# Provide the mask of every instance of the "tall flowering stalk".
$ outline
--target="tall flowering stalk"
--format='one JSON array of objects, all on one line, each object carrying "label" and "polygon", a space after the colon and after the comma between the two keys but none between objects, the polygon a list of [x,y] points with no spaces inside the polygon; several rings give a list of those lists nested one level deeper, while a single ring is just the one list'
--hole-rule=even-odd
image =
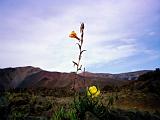
[{"label": "tall flowering stalk", "polygon": [[[81,37],[79,38],[76,33],[77,32],[72,31],[69,36],[69,37],[74,38],[78,40],[78,43],[75,44],[77,44],[79,49],[78,60],[76,61],[72,61],[74,65],[76,68],[76,74],[78,74],[78,72],[82,70],[82,66],[81,61],[83,52],[87,51],[82,49],[83,43],[84,29],[84,23],[81,23],[80,29]],[[74,80],[74,84],[73,87],[75,91],[75,78]]]},{"label": "tall flowering stalk", "polygon": [[[58,111],[54,114],[54,119],[57,120],[65,120],[63,119],[72,120],[83,120],[87,118],[86,115],[87,112],[92,113],[94,114],[95,118],[98,118],[103,120],[105,119],[109,119],[108,116],[109,116],[109,112],[102,103],[99,98],[100,94],[100,89],[96,86],[95,85],[88,87],[87,88],[84,95],[82,96],[78,94],[77,93],[75,88],[75,84],[77,77],[78,72],[82,70],[82,63],[81,65],[82,54],[87,50],[83,50],[82,48],[83,44],[84,27],[84,23],[81,23],[80,29],[81,37],[79,38],[76,33],[77,32],[73,31],[69,34],[69,37],[76,39],[79,42],[75,43],[77,44],[79,49],[78,60],[76,61],[72,61],[74,65],[76,68],[76,77],[74,80],[73,88],[75,93],[73,102],[70,107],[70,109],[64,109],[63,107]],[[85,85],[85,67],[84,69],[84,87]],[[109,104],[108,102],[108,106],[113,104],[113,102],[112,100]],[[77,94],[77,98],[76,96]]]}]

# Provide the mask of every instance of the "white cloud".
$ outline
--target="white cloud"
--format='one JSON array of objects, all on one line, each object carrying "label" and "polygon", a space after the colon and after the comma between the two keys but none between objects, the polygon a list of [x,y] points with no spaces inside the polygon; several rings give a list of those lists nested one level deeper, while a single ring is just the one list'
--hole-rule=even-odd
[{"label": "white cloud", "polygon": [[[28,65],[38,66],[48,70],[69,71],[73,71],[72,60],[76,60],[76,54],[78,51],[75,40],[71,40],[68,36],[69,32],[73,30],[79,31],[80,22],[85,22],[86,26],[84,40],[85,38],[84,49],[87,48],[87,51],[84,55],[84,59],[83,63],[87,66],[93,65],[99,63],[105,63],[120,59],[126,57],[131,56],[138,53],[137,39],[140,35],[144,33],[144,29],[153,21],[148,19],[156,9],[153,4],[152,0],[142,0],[138,1],[132,0],[123,0],[120,2],[112,0],[114,1],[100,1],[97,5],[97,2],[85,2],[73,5],[70,7],[63,8],[62,13],[55,16],[51,14],[53,13],[57,7],[52,9],[51,6],[49,10],[52,13],[44,19],[43,15],[35,16],[31,14],[27,14],[27,10],[23,11],[19,10],[16,16],[11,16],[11,19],[7,18],[9,24],[5,26],[10,28],[5,32],[9,32],[10,36],[4,35],[1,36],[1,40],[3,37],[3,44],[0,44],[1,55],[0,59],[5,64],[1,67]],[[121,41],[124,44],[116,44]],[[10,29],[11,32],[7,31]]]}]

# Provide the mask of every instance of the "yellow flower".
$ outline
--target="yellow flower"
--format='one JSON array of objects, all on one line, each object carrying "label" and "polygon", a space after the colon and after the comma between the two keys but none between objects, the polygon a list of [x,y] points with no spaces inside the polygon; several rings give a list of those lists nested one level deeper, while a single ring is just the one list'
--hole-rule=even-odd
[{"label": "yellow flower", "polygon": [[87,95],[92,97],[93,98],[99,96],[100,92],[100,91],[96,86],[93,86],[89,87],[89,88],[87,92]]},{"label": "yellow flower", "polygon": [[76,39],[80,40],[77,36],[77,35],[73,30],[69,35],[70,38],[76,38]]}]

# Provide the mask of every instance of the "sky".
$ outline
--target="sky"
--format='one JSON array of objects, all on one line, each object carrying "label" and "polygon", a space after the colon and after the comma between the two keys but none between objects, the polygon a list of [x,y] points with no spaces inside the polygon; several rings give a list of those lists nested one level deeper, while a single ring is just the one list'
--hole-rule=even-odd
[{"label": "sky", "polygon": [[0,68],[30,66],[39,67],[45,70],[51,71],[72,72],[76,70],[73,65],[72,61],[76,61],[78,56],[78,48],[76,44],[77,42],[75,39],[69,38],[69,33],[74,30],[80,37],[79,28],[81,23],[84,22],[85,26],[84,33],[84,40],[83,49],[88,50],[83,54],[81,63],[86,69],[86,71],[104,73],[118,73],[135,71],[140,70],[148,70],[160,67],[160,0],[0,0]]}]

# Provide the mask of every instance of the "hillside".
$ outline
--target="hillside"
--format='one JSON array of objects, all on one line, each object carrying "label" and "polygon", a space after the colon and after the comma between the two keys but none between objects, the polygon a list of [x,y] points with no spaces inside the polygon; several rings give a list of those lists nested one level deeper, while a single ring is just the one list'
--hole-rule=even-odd
[{"label": "hillside", "polygon": [[[112,74],[105,73],[91,73],[87,72],[86,74],[80,73],[82,74],[77,75],[74,73],[69,73],[53,72],[45,71],[39,68],[36,68],[29,66],[26,67],[0,69],[0,83],[1,89],[7,89],[9,90],[0,91],[0,119],[5,120],[18,120],[22,119],[29,120],[37,120],[41,119],[50,120],[54,116],[56,111],[57,111],[62,107],[68,111],[70,106],[73,102],[74,98],[74,92],[72,89],[73,81],[76,77],[76,88],[83,87],[84,85],[84,75],[85,77],[85,85],[87,86],[92,84],[96,84],[101,87],[101,91],[100,98],[104,106],[104,109],[108,109],[109,100],[110,101],[112,97],[114,101],[109,113],[111,119],[116,120],[124,119],[129,120],[160,120],[160,103],[159,105],[160,98],[159,93],[160,79],[160,72],[159,70],[147,72],[139,76],[138,75],[144,71],[137,73],[138,79],[136,80],[122,80],[124,75],[131,76],[134,74],[132,73],[123,73],[123,76],[120,74],[113,78],[107,76]],[[92,114],[87,111],[85,115],[89,117],[84,120],[92,120],[96,118],[92,112]],[[9,89],[7,88],[24,88],[22,89]],[[118,86],[118,91],[117,91],[116,87],[114,86]],[[136,72],[133,73],[136,75]]]},{"label": "hillside", "polygon": [[95,75],[97,76],[85,76],[85,79],[83,75],[77,75],[74,73],[70,73],[52,72],[46,71],[39,68],[36,68],[31,66],[28,66],[24,67],[10,68],[0,69],[0,89],[25,88],[37,88],[41,87],[46,88],[52,88],[50,89],[57,88],[71,88],[73,85],[74,78],[76,81],[76,88],[80,88],[84,86],[88,86],[94,84],[95,84],[102,88],[106,85],[113,85],[118,86],[126,84],[127,80],[122,80],[116,79],[109,77],[102,76],[98,74]]},{"label": "hillside", "polygon": [[128,84],[127,84],[124,86],[122,87],[127,88],[131,90],[138,90],[149,93],[155,93],[159,95],[160,95],[160,70],[158,69],[154,70],[156,71],[151,71],[140,76],[139,76],[138,80],[133,81]]},{"label": "hillside", "polygon": [[0,89],[3,89],[14,88],[18,87],[21,82],[28,76],[33,75],[31,74],[35,74],[43,70],[39,69],[41,68],[30,67],[32,66],[28,66],[24,67],[10,68],[0,69]]}]

